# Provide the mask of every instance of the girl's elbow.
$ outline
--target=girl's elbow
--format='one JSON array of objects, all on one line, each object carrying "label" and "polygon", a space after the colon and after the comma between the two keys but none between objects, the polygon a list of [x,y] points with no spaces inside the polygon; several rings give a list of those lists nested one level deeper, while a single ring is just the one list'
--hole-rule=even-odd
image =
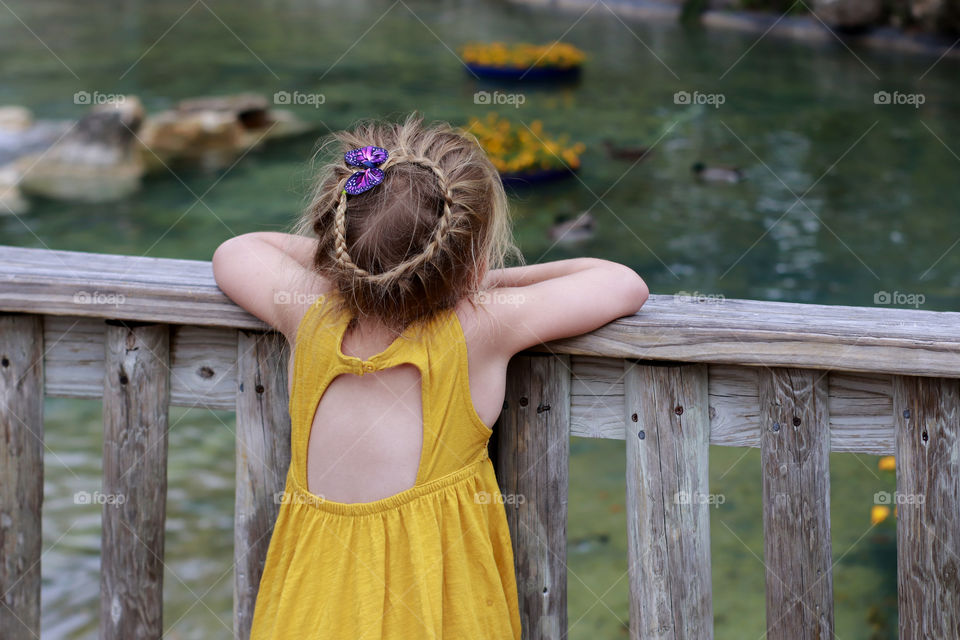
[{"label": "girl's elbow", "polygon": [[630,302],[629,306],[631,315],[639,311],[649,298],[649,290],[645,282],[640,276],[635,274],[635,281],[628,294],[625,298]]},{"label": "girl's elbow", "polygon": [[644,280],[630,267],[623,265],[617,265],[618,275],[621,283],[618,294],[619,298],[624,304],[626,315],[631,315],[637,312],[645,303],[649,297],[649,290]]},{"label": "girl's elbow", "polygon": [[230,270],[233,264],[237,261],[237,257],[243,253],[243,245],[245,238],[241,235],[230,238],[219,245],[215,251],[211,260],[214,277],[219,284],[224,274]]}]

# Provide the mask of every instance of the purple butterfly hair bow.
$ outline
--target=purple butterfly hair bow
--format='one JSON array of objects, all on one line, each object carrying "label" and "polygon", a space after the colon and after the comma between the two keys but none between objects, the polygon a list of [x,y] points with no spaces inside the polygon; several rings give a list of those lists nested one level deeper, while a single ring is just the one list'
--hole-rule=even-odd
[{"label": "purple butterfly hair bow", "polygon": [[374,146],[367,146],[349,151],[344,156],[346,164],[355,167],[362,167],[362,170],[355,173],[347,180],[344,190],[348,195],[358,195],[382,183],[384,178],[383,170],[377,167],[388,159],[389,155],[385,149]]}]

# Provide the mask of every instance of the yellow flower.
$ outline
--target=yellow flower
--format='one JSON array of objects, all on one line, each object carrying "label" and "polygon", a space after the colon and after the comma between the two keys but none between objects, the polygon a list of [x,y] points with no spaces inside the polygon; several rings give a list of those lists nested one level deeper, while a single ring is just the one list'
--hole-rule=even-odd
[{"label": "yellow flower", "polygon": [[888,506],[880,505],[874,505],[871,510],[871,524],[876,525],[886,520],[890,514],[890,509]]},{"label": "yellow flower", "polygon": [[895,460],[894,456],[884,456],[879,459],[878,464],[878,469],[882,471],[895,471]]},{"label": "yellow flower", "polygon": [[586,57],[583,51],[567,43],[557,42],[541,45],[522,43],[507,44],[501,42],[485,43],[471,43],[462,47],[461,53],[465,62],[474,64],[524,68],[533,66],[567,68],[578,66]]},{"label": "yellow flower", "polygon": [[582,142],[569,146],[565,137],[554,138],[544,133],[542,122],[538,120],[532,122],[529,129],[522,125],[515,125],[508,119],[499,117],[496,113],[489,113],[483,121],[471,117],[467,129],[473,133],[497,169],[502,173],[521,173],[539,169],[561,168],[565,166],[575,169],[579,167],[579,155],[585,148]]}]

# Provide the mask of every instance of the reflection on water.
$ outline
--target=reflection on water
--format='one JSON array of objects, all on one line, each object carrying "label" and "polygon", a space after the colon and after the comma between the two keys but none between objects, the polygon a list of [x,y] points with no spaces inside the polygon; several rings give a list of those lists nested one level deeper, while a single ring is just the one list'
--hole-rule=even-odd
[{"label": "reflection on water", "polygon": [[[547,130],[565,133],[588,146],[579,180],[521,194],[515,201],[518,236],[530,260],[591,253],[626,262],[644,273],[656,292],[699,290],[727,296],[870,305],[877,290],[924,293],[928,308],[951,308],[960,279],[960,251],[950,249],[960,234],[951,188],[957,164],[954,77],[957,62],[862,51],[852,53],[839,45],[809,45],[750,34],[685,31],[665,23],[625,25],[603,9],[588,12],[565,37],[591,54],[582,81],[573,87],[511,87],[526,94],[523,106],[495,106],[502,114],[526,122],[541,118]],[[19,15],[59,54],[69,71],[9,14],[1,15],[4,82],[0,87],[0,103],[24,103],[42,117],[76,117],[85,107],[73,104],[74,91],[137,93],[152,112],[187,96],[255,90],[269,96],[279,91],[324,94],[323,105],[292,105],[321,132],[346,126],[361,116],[385,116],[420,108],[427,116],[462,123],[491,109],[474,103],[474,91],[499,87],[470,78],[451,51],[471,40],[550,39],[565,33],[576,15],[543,13],[523,6],[424,1],[405,4],[308,2],[123,3],[115,10],[58,2],[14,3]],[[117,206],[40,203],[22,221],[0,217],[4,243],[205,259],[219,240],[251,229],[284,228],[301,206],[313,139],[309,138],[256,152],[230,171],[207,174],[177,166],[148,179],[145,190]],[[590,208],[599,222],[595,239],[574,249],[554,247],[545,230],[557,215],[573,215]],[[696,184],[689,169],[695,161],[742,167],[748,180],[733,186]],[[601,142],[608,138],[626,145],[655,145],[652,156],[638,164],[608,158]],[[923,107],[873,104],[876,90],[924,93]],[[676,104],[675,93],[723,94],[723,105]]]},{"label": "reflection on water", "polygon": [[[230,636],[232,632],[234,449],[234,417],[232,413],[174,408],[170,414],[168,478],[164,587],[164,626],[168,639],[201,639]],[[100,401],[48,399],[45,405],[46,431],[43,576],[43,638],[95,638],[98,622],[100,525],[102,504],[97,504],[102,474],[101,405]]]},{"label": "reflection on water", "polygon": [[[561,36],[591,54],[581,83],[563,88],[524,88],[524,105],[496,107],[502,114],[580,139],[588,146],[578,178],[513,196],[517,238],[530,262],[589,254],[624,262],[642,273],[655,293],[694,292],[717,296],[871,305],[878,290],[924,294],[929,309],[953,308],[960,278],[960,224],[954,204],[957,142],[955,62],[847,50],[839,44],[810,46],[753,34],[688,31],[666,24],[625,24],[598,6],[567,31],[579,14],[553,14],[508,4],[417,0],[405,3],[304,1],[121,2],[102,4],[21,0],[0,14],[0,104],[24,104],[44,118],[75,118],[85,110],[71,99],[76,91],[137,94],[152,112],[185,97],[246,91],[323,93],[324,105],[292,107],[321,131],[347,126],[359,117],[398,114],[410,110],[461,123],[490,109],[473,101],[475,90],[500,88],[471,80],[450,51],[472,40],[549,40]],[[257,150],[232,169],[210,173],[177,165],[147,179],[141,192],[114,206],[39,202],[23,217],[0,216],[0,243],[128,254],[209,259],[218,243],[236,233],[286,228],[302,205],[313,139],[309,137]],[[171,432],[165,624],[174,638],[226,636],[230,624],[232,461],[232,416],[191,410]],[[96,627],[98,508],[73,503],[74,492],[99,487],[99,403],[48,401],[47,499],[44,523],[44,561],[45,638],[91,637]],[[574,448],[570,530],[578,542],[571,548],[570,638],[621,637],[627,610],[622,506],[620,501],[622,443],[581,442]],[[763,629],[762,543],[756,452],[714,451],[712,479],[732,495],[714,517],[714,573],[718,639]],[[838,635],[845,638],[893,637],[870,611],[887,605],[895,580],[869,536],[860,542],[876,483],[872,458],[834,457],[834,542],[838,553],[858,544],[837,566]],[[557,215],[574,216],[586,209],[597,219],[597,235],[581,245],[554,247],[546,232]],[[695,161],[740,167],[747,179],[736,185],[698,184],[689,169]],[[655,145],[651,156],[638,164],[606,157],[604,138],[625,146]],[[922,108],[873,104],[876,90],[925,93]],[[675,103],[677,91],[724,94],[720,107]]]}]

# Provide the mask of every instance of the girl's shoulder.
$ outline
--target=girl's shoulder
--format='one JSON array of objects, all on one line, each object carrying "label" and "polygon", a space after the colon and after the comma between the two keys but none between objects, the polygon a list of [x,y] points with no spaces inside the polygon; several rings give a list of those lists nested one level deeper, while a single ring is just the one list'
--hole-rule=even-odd
[{"label": "girl's shoulder", "polygon": [[490,305],[487,296],[490,292],[484,292],[477,296],[464,298],[455,306],[455,316],[465,340],[471,360],[485,360],[490,359],[503,360],[508,359],[514,354],[510,345],[503,340],[504,329],[502,325],[502,319]]},{"label": "girl's shoulder", "polygon": [[284,326],[275,328],[287,337],[288,341],[293,344],[301,327],[308,313],[329,309],[335,304],[336,292],[334,288],[327,283],[317,283],[317,285],[298,289],[294,287],[287,291],[278,293],[275,303],[278,307],[278,316],[284,318]]}]

